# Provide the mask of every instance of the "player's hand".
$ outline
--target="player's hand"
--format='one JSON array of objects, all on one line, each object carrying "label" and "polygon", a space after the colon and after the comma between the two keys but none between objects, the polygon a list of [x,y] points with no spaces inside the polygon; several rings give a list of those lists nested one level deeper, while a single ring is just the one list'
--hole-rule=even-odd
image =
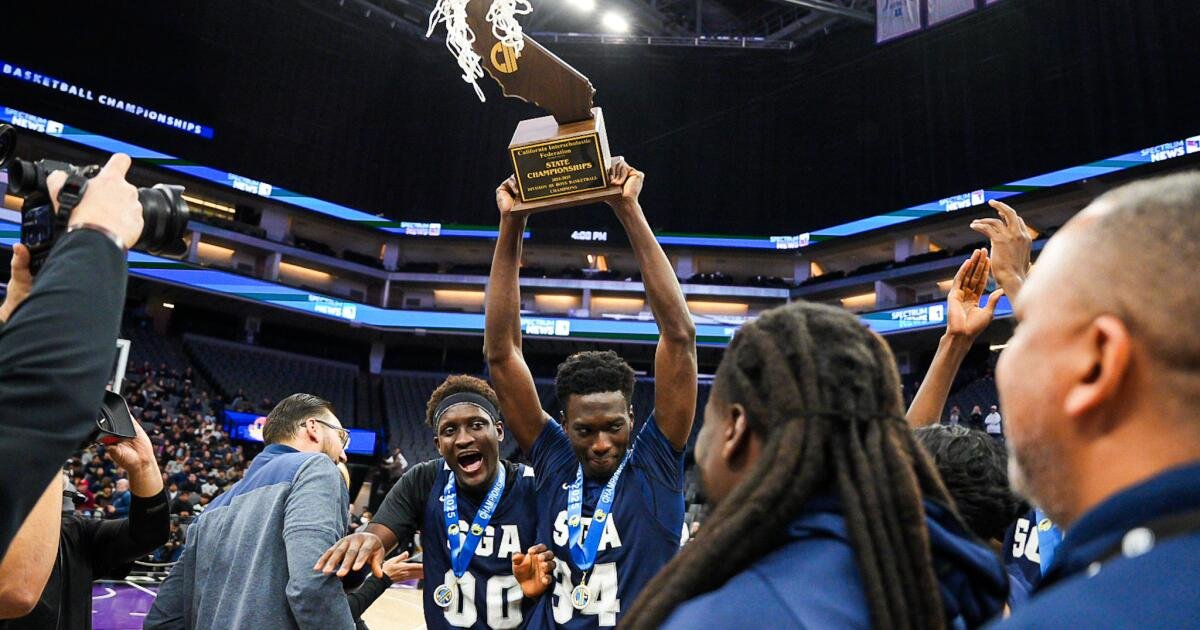
[{"label": "player's hand", "polygon": [[618,157],[613,159],[613,164],[610,170],[611,184],[622,188],[622,194],[620,198],[609,200],[606,202],[616,210],[629,209],[637,206],[639,197],[644,183],[644,174],[625,162],[623,158]]},{"label": "player's hand", "polygon": [[980,307],[979,303],[987,285],[990,263],[986,250],[976,249],[970,258],[961,265],[955,277],[950,291],[947,297],[947,335],[960,337],[973,340],[986,329],[993,319],[998,300],[1003,293],[1003,289],[999,289],[991,293],[984,307]]},{"label": "player's hand", "polygon": [[512,571],[514,576],[518,581],[525,597],[530,599],[539,597],[547,590],[552,582],[552,578],[554,567],[554,555],[543,543],[530,548],[526,553],[515,553],[512,557]]},{"label": "player's hand", "polygon": [[391,581],[395,583],[412,580],[419,580],[424,578],[423,564],[419,562],[408,562],[409,552],[405,552],[387,560],[383,565],[383,570]]},{"label": "player's hand", "polygon": [[502,182],[496,190],[496,201],[497,207],[501,214],[502,218],[510,217],[519,197],[519,192],[515,175]]},{"label": "player's hand", "polygon": [[28,249],[24,244],[16,243],[13,248],[11,263],[11,275],[7,286],[5,299],[0,308],[0,322],[7,322],[18,307],[30,293],[33,279],[29,268],[30,262],[30,254]]},{"label": "player's hand", "polygon": [[1008,205],[997,200],[991,200],[988,204],[998,212],[1000,219],[990,218],[978,219],[972,222],[970,228],[988,237],[991,243],[992,271],[997,281],[1006,292],[1010,300],[1014,300],[1028,273],[1030,266],[1032,237],[1030,231],[1021,217]]},{"label": "player's hand", "polygon": [[314,566],[314,571],[320,571],[327,575],[335,572],[340,577],[347,575],[351,570],[358,571],[369,561],[373,575],[380,577],[384,576],[383,562],[385,554],[384,544],[377,534],[366,532],[358,532],[344,537],[324,553]]},{"label": "player's hand", "polygon": [[[87,223],[103,227],[121,239],[127,249],[132,247],[140,238],[144,221],[136,187],[126,182],[125,177],[131,163],[130,157],[122,153],[115,153],[95,177],[89,180],[83,197],[71,214],[68,224]],[[47,179],[47,188],[56,211],[58,207],[58,194],[67,178],[65,171],[54,171]]]}]

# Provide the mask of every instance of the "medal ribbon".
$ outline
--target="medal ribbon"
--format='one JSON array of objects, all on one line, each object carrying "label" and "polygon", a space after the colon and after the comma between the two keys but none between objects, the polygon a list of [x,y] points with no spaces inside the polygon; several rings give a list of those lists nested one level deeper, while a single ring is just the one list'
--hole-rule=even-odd
[{"label": "medal ribbon", "polygon": [[591,525],[581,545],[582,531],[583,476],[582,464],[577,469],[576,478],[568,490],[567,522],[569,535],[568,548],[573,561],[578,569],[586,573],[594,564],[604,529],[604,521],[611,516],[611,507],[614,501],[617,483],[632,453],[630,449],[604,488],[596,507]]},{"label": "medal ribbon", "polygon": [[[457,511],[457,493],[455,476],[452,471],[443,491],[443,509],[453,573],[458,579],[465,573],[480,541],[491,519],[503,492],[506,479],[506,467],[501,463],[491,488],[476,514],[469,531],[459,533],[459,523]],[[477,536],[474,531],[480,531]]]}]

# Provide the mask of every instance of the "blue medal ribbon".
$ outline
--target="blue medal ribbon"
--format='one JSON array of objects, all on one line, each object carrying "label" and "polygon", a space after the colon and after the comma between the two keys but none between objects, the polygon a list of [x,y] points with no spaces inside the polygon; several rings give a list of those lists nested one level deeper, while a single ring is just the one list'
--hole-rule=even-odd
[{"label": "blue medal ribbon", "polygon": [[578,569],[586,573],[594,564],[607,519],[611,516],[611,508],[615,498],[616,487],[624,468],[632,455],[632,449],[630,449],[603,489],[592,518],[592,523],[587,533],[586,538],[582,540],[583,467],[579,465],[575,480],[568,490],[567,522],[569,536],[568,547],[572,560]]},{"label": "blue medal ribbon", "polygon": [[455,476],[452,471],[443,491],[443,508],[452,567],[455,577],[460,578],[466,571],[478,545],[497,507],[505,486],[506,476],[506,469],[503,463],[499,463],[499,469],[491,488],[476,514],[468,532],[460,532],[457,510],[457,493]]}]

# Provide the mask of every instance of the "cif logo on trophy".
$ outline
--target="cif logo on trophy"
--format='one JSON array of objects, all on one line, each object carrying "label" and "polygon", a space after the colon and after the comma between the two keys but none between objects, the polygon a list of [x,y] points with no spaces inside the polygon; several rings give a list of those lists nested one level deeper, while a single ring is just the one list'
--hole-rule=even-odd
[{"label": "cif logo on trophy", "polygon": [[499,41],[491,50],[491,59],[493,67],[498,71],[506,74],[510,74],[518,70],[517,59],[517,55],[512,49]]},{"label": "cif logo on trophy", "polygon": [[471,83],[481,101],[486,100],[477,82],[486,72],[499,84],[504,95],[518,98],[544,109],[551,115],[519,122],[510,143],[509,156],[517,181],[520,197],[513,212],[525,214],[601,201],[621,195],[621,188],[609,184],[610,153],[601,109],[593,106],[594,88],[586,77],[523,33],[515,17],[533,12],[528,0],[487,0],[439,0],[431,14],[427,36],[440,24],[446,25],[447,46],[458,62],[464,81]]}]

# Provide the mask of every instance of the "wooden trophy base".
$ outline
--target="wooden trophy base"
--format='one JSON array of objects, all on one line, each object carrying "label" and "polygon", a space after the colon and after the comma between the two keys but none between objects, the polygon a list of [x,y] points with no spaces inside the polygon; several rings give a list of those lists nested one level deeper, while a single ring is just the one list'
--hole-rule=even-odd
[{"label": "wooden trophy base", "polygon": [[510,144],[510,155],[520,194],[512,212],[522,215],[602,201],[620,196],[623,189],[609,184],[611,161],[601,108],[592,108],[592,119],[558,125],[553,115],[519,122]]}]

